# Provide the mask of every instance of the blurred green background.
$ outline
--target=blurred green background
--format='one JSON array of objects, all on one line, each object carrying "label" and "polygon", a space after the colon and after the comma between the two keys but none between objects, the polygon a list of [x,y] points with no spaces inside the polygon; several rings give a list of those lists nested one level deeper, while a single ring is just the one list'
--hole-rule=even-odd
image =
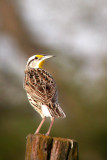
[{"label": "blurred green background", "polygon": [[[24,70],[27,60],[31,56],[35,54],[52,54],[57,56],[45,63],[44,68],[52,74],[56,81],[59,94],[59,102],[67,116],[65,119],[56,119],[50,135],[58,137],[63,137],[77,140],[79,144],[79,156],[81,160],[107,160],[107,7],[106,9],[107,1],[105,0],[100,1],[96,0],[90,1],[77,0],[73,1],[67,0],[66,1],[48,0],[43,1],[41,0],[0,0],[0,160],[23,160],[25,156],[26,136],[30,133],[34,133],[41,120],[41,118],[33,109],[28,102],[26,94],[23,88]],[[48,118],[41,130],[41,133],[45,133],[49,126],[50,121]]]}]

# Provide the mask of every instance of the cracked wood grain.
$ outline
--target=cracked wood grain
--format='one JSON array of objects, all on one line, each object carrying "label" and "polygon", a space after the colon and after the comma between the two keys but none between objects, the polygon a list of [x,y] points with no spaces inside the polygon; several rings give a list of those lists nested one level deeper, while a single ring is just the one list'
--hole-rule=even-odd
[{"label": "cracked wood grain", "polygon": [[35,134],[33,135],[31,134],[27,136],[26,153],[25,160],[78,160],[78,145],[76,141],[74,140],[63,138],[52,137],[39,134]]}]

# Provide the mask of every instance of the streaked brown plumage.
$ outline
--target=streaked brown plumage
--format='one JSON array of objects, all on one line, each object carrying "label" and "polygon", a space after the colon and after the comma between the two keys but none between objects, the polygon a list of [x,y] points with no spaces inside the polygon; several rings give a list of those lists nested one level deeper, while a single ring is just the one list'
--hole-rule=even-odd
[{"label": "streaked brown plumage", "polygon": [[[50,73],[41,68],[39,68],[42,64],[40,63],[43,63],[44,59],[47,59],[46,56],[40,55],[37,55],[33,56],[28,61],[28,62],[25,69],[24,89],[25,89],[27,93],[28,99],[30,103],[36,111],[40,114],[43,119],[41,123],[36,132],[37,133],[38,133],[42,125],[46,118],[47,117],[51,117],[52,122],[49,129],[47,133],[48,136],[49,134],[55,117],[56,118],[60,118],[58,117],[64,118],[65,116],[65,115],[58,103],[58,99],[56,85],[54,80]],[[38,66],[36,66],[37,64],[38,62]],[[35,58],[36,57],[36,60]]]}]

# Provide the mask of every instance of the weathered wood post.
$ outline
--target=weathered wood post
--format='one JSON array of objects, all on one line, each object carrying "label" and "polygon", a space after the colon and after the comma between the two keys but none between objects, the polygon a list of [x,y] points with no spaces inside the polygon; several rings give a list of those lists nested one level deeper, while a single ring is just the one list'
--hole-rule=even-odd
[{"label": "weathered wood post", "polygon": [[27,136],[26,153],[25,160],[78,160],[78,145],[76,141],[74,140],[67,139],[63,138],[59,138],[47,136],[40,134],[30,134]]}]

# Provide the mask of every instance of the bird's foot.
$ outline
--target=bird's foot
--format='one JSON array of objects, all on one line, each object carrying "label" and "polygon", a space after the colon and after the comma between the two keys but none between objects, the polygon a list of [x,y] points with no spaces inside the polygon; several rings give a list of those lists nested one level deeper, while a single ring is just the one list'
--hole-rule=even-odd
[{"label": "bird's foot", "polygon": [[40,134],[38,130],[35,130],[37,131],[33,134]]},{"label": "bird's foot", "polygon": [[49,132],[48,132],[44,135],[49,136]]}]

